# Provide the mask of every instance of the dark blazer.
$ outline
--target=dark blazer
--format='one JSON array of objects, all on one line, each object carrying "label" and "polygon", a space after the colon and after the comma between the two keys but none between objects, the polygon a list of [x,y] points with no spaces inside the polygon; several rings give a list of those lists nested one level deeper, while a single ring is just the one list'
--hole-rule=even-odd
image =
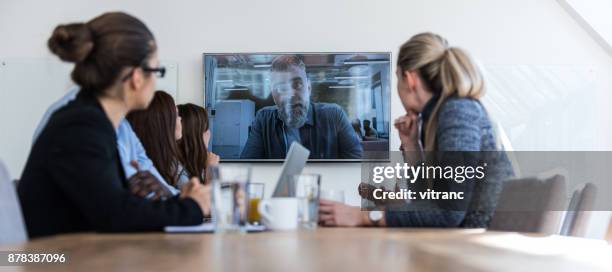
[{"label": "dark blazer", "polygon": [[174,198],[164,201],[153,202],[133,195],[127,189],[126,180],[117,150],[116,131],[96,98],[81,92],[75,100],[53,114],[48,123],[34,144],[31,151],[18,187],[18,192],[29,236],[36,237],[62,233],[89,231],[111,232],[159,231],[168,225],[191,225],[203,223],[202,211],[193,199],[182,199]]}]

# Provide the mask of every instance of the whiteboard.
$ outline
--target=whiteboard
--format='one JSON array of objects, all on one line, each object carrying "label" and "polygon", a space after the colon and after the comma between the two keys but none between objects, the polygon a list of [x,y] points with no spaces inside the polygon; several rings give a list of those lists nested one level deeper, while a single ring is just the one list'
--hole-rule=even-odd
[{"label": "whiteboard", "polygon": [[[63,96],[75,84],[69,79],[73,64],[50,59],[31,59],[7,58],[0,60],[0,123],[2,127],[0,134],[0,158],[7,166],[12,178],[16,179],[20,177],[31,147],[33,133],[48,106]],[[158,79],[156,88],[164,90],[176,98],[178,73],[178,63],[170,61],[160,61],[166,68],[166,76],[162,79]]]}]

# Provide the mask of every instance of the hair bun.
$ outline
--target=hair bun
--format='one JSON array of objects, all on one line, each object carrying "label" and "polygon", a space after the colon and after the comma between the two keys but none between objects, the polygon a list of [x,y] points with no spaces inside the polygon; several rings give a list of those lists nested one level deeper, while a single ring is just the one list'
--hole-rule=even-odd
[{"label": "hair bun", "polygon": [[86,23],[73,23],[72,24],[60,25],[56,27],[48,41],[48,46],[50,50],[62,60],[76,63],[84,61],[91,52],[94,46],[93,38],[92,32]]}]

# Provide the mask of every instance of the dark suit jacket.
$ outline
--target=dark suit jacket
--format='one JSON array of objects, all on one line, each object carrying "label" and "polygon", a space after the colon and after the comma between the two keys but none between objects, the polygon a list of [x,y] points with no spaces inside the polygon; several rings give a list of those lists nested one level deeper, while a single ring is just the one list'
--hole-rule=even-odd
[{"label": "dark suit jacket", "polygon": [[77,99],[54,113],[33,146],[18,187],[18,192],[29,236],[34,237],[63,233],[87,231],[113,232],[160,231],[167,225],[191,225],[203,223],[202,212],[196,202],[190,199],[181,199],[175,198],[165,201],[153,202],[133,195],[127,190],[126,180],[117,151],[116,131],[96,98],[81,92]]}]

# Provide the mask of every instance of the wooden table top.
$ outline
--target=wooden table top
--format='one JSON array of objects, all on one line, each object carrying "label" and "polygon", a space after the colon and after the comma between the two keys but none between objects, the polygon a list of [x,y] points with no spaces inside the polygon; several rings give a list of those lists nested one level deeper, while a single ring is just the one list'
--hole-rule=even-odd
[{"label": "wooden table top", "polygon": [[0,251],[15,250],[30,252],[66,253],[68,264],[36,265],[13,267],[0,266],[0,271],[236,271],[349,271],[354,272],[367,271],[540,271],[612,271],[612,247],[604,241],[555,236],[548,236],[472,230],[345,228],[320,228],[313,231],[271,232],[242,234],[83,234],[63,235],[35,240],[19,245],[0,247]]}]

